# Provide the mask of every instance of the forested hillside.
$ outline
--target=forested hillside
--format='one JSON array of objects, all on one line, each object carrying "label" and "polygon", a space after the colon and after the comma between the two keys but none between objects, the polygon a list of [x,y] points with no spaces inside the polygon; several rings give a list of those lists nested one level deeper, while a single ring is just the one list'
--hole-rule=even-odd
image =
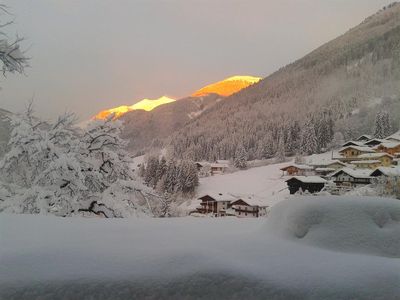
[{"label": "forested hillside", "polygon": [[281,69],[258,83],[231,96],[193,120],[170,138],[170,150],[176,156],[198,160],[229,159],[233,158],[239,147],[244,146],[249,159],[271,157],[284,148],[286,154],[317,152],[344,138],[350,138],[362,133],[373,133],[373,126],[376,114],[381,110],[390,112],[393,132],[398,129],[400,114],[400,5],[394,4],[383,9],[343,35],[324,45],[303,58]]},{"label": "forested hillside", "polygon": [[145,153],[147,148],[161,146],[162,140],[171,135],[185,125],[192,119],[200,115],[203,111],[217,103],[222,97],[216,94],[199,97],[189,97],[167,104],[158,107],[151,111],[135,110],[125,114],[119,119],[124,122],[123,137],[129,141],[128,149],[134,154],[140,154]]}]

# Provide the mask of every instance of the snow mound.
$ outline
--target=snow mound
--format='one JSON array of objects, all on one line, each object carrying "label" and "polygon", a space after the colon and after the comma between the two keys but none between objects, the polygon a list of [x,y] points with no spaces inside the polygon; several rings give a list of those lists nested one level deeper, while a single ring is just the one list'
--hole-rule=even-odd
[{"label": "snow mound", "polygon": [[280,237],[312,246],[338,251],[390,257],[400,257],[400,200],[371,197],[344,197],[326,196],[324,197],[300,197],[280,202],[272,208],[266,227],[269,232]]}]

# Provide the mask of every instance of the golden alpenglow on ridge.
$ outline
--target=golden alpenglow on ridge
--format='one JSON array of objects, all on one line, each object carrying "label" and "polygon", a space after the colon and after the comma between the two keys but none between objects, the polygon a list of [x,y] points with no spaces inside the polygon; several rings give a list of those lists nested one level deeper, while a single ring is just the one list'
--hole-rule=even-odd
[{"label": "golden alpenglow on ridge", "polygon": [[159,106],[165,104],[170,103],[176,101],[175,99],[170,98],[166,96],[163,96],[157,99],[144,99],[140,101],[133,105],[129,106],[125,105],[117,107],[102,111],[95,116],[94,119],[104,119],[108,117],[109,115],[114,114],[114,118],[118,118],[124,114],[131,111],[136,110],[141,110],[150,111]]},{"label": "golden alpenglow on ridge", "polygon": [[214,93],[223,96],[229,96],[261,80],[263,78],[251,76],[243,76],[237,75],[239,76],[234,76],[227,78],[223,80],[206,86],[193,93],[192,96],[195,97],[203,96]]}]

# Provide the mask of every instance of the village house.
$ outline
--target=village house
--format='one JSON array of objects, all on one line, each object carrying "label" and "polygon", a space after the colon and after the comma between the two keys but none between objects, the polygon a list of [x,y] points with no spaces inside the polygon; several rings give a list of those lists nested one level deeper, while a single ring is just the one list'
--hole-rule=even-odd
[{"label": "village house", "polygon": [[369,147],[363,146],[350,146],[342,148],[339,152],[339,154],[343,157],[338,158],[340,161],[345,162],[350,162],[356,160],[358,160],[358,156],[369,153],[375,153],[375,151]]},{"label": "village house", "polygon": [[232,202],[231,203],[231,208],[235,211],[235,215],[240,218],[256,218],[264,216],[266,216],[268,206],[261,201],[252,197],[241,197],[241,198]]},{"label": "village house", "polygon": [[317,162],[310,164],[310,165],[315,168],[316,171],[319,168],[325,168],[337,170],[342,168],[348,166],[348,165],[338,160],[329,160],[325,161]]},{"label": "village house", "polygon": [[[392,165],[393,163],[393,156],[387,153],[367,153],[359,156],[358,155],[358,160],[363,161],[372,161],[377,160],[379,165],[376,167],[385,166],[383,167],[388,167]],[[355,160],[354,162],[353,160],[352,164],[356,164]]]},{"label": "village house", "polygon": [[335,183],[338,187],[355,187],[370,184],[371,182],[371,177],[370,175],[371,171],[367,169],[357,169],[343,168],[343,169],[336,171],[331,177]]},{"label": "village house", "polygon": [[314,175],[314,169],[312,166],[304,165],[292,164],[280,169],[283,172],[283,176],[303,176]]},{"label": "village house", "polygon": [[375,150],[379,152],[384,152],[389,154],[393,156],[398,155],[396,154],[400,153],[400,142],[390,141],[386,141],[374,147]]},{"label": "village house", "polygon": [[286,180],[287,184],[290,192],[290,194],[294,194],[298,192],[299,191],[303,191],[303,192],[307,191],[310,193],[314,193],[319,192],[324,188],[327,181],[324,179],[318,176],[296,176]]},{"label": "village house", "polygon": [[375,177],[382,177],[380,176],[389,177],[400,177],[400,167],[382,167],[378,168],[371,173],[370,176]]},{"label": "village house", "polygon": [[211,175],[222,174],[224,174],[228,169],[229,168],[229,164],[225,163],[217,162],[210,164],[210,171]]},{"label": "village house", "polygon": [[211,214],[216,217],[222,217],[228,215],[228,210],[232,201],[236,200],[236,198],[230,195],[226,194],[218,193],[219,194],[210,193],[198,198],[201,202],[199,208],[197,208],[197,212],[204,214]]},{"label": "village house", "polygon": [[381,161],[377,160],[360,160],[358,161],[353,161],[350,163],[356,167],[356,168],[363,169],[375,169],[381,166],[382,166]]}]

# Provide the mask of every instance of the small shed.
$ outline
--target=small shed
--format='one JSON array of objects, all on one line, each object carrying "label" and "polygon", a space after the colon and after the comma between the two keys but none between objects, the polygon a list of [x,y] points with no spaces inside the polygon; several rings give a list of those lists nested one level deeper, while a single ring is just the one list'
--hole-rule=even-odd
[{"label": "small shed", "polygon": [[312,193],[320,192],[325,186],[327,182],[326,180],[318,176],[296,176],[286,180],[287,184],[290,192],[290,194],[294,194],[300,190],[305,191]]}]

